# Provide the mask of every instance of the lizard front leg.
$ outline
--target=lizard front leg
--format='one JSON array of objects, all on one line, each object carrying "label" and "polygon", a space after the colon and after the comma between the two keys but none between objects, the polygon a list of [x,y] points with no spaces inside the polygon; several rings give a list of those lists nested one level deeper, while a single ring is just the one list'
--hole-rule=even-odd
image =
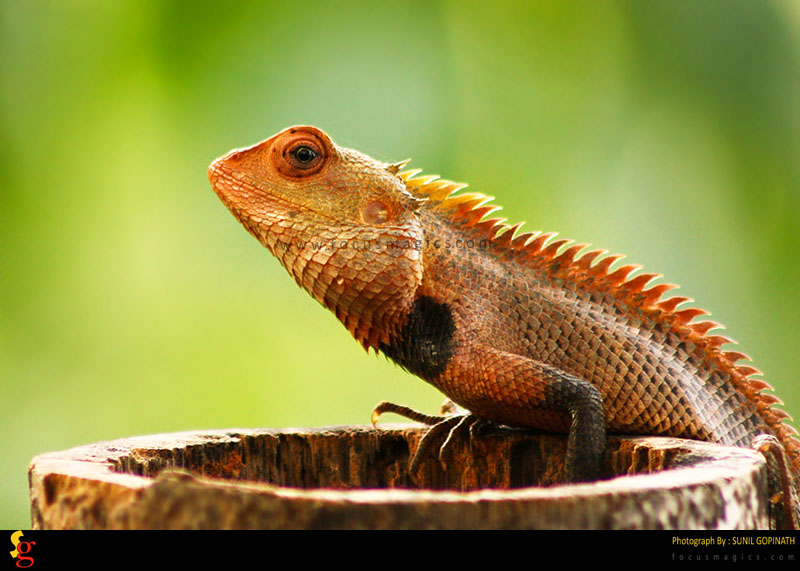
[{"label": "lizard front leg", "polygon": [[598,389],[588,382],[554,367],[523,356],[487,347],[479,347],[468,351],[460,350],[454,356],[445,372],[434,381],[435,385],[454,401],[479,417],[497,423],[512,426],[564,431],[568,433],[565,467],[565,479],[572,482],[592,480],[599,478],[605,448],[606,424],[602,395]]},{"label": "lizard front leg", "polygon": [[[467,415],[461,414],[427,415],[404,406],[386,402],[381,403],[373,410],[372,419],[374,426],[382,413],[391,412],[431,426],[414,456],[412,466],[416,466],[433,443],[443,437],[442,450],[464,424],[459,418],[476,418],[514,427],[542,428],[547,430],[560,429],[569,433],[565,464],[565,480],[572,482],[586,481],[598,478],[605,448],[606,425],[602,397],[598,389],[589,383],[556,368],[519,355],[487,348],[480,351],[461,352],[454,357],[446,372],[432,382],[452,399],[471,412]],[[470,420],[470,434],[474,433],[475,420]],[[479,359],[474,358],[476,354],[484,355]]]}]

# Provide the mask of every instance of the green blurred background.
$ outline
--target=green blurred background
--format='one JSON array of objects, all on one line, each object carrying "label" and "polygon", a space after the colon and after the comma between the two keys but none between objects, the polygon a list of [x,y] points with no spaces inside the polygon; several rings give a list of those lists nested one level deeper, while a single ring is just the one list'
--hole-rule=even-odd
[{"label": "green blurred background", "polygon": [[339,142],[385,160],[415,159],[411,165],[470,183],[473,189],[496,196],[509,219],[627,254],[629,260],[663,273],[714,315],[755,359],[795,415],[800,415],[797,327],[800,317],[800,2],[644,2],[324,2],[0,1],[0,444],[0,528],[28,527],[26,463],[38,453],[129,435],[210,428],[308,426],[368,422],[371,406],[386,398],[432,412],[442,400],[434,390],[380,358],[366,355],[333,316],[299,290],[279,265],[228,213],[208,186],[207,163],[229,149],[257,142],[294,123],[315,123]]}]

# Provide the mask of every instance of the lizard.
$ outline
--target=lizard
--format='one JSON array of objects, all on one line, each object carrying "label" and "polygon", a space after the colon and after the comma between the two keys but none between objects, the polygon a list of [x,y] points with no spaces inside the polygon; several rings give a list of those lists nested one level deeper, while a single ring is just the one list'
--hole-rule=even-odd
[{"label": "lizard", "polygon": [[[622,257],[544,232],[526,232],[491,215],[499,208],[484,194],[463,191],[466,185],[404,169],[409,161],[387,163],[338,145],[320,128],[294,125],[251,147],[232,150],[212,163],[207,172],[214,191],[245,229],[273,254],[300,286],[335,315],[366,350],[382,353],[413,374],[430,383],[467,412],[469,421],[566,433],[565,480],[579,482],[597,479],[604,454],[607,432],[672,436],[746,447],[756,446],[782,466],[782,492],[775,495],[786,511],[785,521],[797,523],[800,474],[800,441],[781,402],[745,353],[727,348],[733,340],[711,332],[721,325],[699,317],[709,313],[699,308],[683,306],[690,298],[668,294],[676,284],[653,284],[661,274],[637,273],[641,266],[615,264]],[[454,431],[462,424],[447,417],[428,416],[392,403],[381,403],[372,416],[391,411]]]}]

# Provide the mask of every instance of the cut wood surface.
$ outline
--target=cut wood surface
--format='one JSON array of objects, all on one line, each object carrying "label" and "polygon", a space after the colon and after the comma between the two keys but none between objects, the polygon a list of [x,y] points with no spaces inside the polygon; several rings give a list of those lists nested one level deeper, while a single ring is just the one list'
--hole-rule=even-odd
[{"label": "cut wood surface", "polygon": [[358,426],[276,430],[239,429],[154,435],[98,443],[35,457],[29,469],[33,528],[52,529],[538,529],[754,529],[770,527],[766,461],[752,450],[664,437],[610,437],[606,461],[606,479],[594,483],[562,485],[564,436],[500,429],[460,441],[447,448],[441,460],[432,453],[413,475],[408,473],[409,461],[426,429],[417,425],[401,425],[379,430]]}]

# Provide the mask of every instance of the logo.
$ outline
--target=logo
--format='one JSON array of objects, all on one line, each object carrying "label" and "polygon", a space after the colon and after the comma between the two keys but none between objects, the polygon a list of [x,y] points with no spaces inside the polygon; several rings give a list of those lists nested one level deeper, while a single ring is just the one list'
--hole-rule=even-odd
[{"label": "logo", "polygon": [[17,531],[11,534],[11,541],[15,549],[10,552],[11,557],[17,559],[16,563],[16,567],[21,568],[28,568],[32,566],[34,562],[33,557],[28,555],[35,544],[35,541],[20,541],[20,539],[23,535],[23,531]]}]

